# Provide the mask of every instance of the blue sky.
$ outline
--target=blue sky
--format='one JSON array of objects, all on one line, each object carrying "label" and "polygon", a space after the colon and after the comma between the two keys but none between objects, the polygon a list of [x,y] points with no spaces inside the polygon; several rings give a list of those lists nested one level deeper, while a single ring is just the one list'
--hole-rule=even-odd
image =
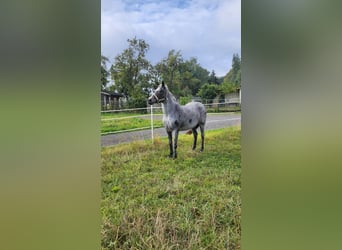
[{"label": "blue sky", "polygon": [[217,76],[222,76],[226,74],[230,68],[233,53],[237,53],[241,56],[241,0],[137,0],[102,0],[101,5],[101,53],[109,58],[112,63],[115,56],[122,52],[128,46],[127,39],[135,37],[143,39],[150,45],[150,49],[147,54],[147,58],[154,64],[166,57],[169,51],[173,49],[180,50],[185,60],[191,57],[196,57],[201,66],[210,71],[215,70]]}]

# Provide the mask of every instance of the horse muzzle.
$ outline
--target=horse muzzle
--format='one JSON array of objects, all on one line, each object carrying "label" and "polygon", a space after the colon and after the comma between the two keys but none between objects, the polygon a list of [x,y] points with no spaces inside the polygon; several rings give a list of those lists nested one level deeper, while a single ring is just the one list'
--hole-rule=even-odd
[{"label": "horse muzzle", "polygon": [[149,105],[153,105],[155,102],[156,104],[156,100],[152,100],[156,98],[153,98],[153,96],[150,96],[152,97],[148,98],[148,103]]}]

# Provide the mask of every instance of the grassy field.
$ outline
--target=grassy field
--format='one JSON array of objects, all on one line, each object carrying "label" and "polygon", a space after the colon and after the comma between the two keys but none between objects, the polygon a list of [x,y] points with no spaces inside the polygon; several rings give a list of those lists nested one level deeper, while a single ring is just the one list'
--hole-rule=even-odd
[{"label": "grassy field", "polygon": [[[150,120],[150,115],[142,113],[135,113],[122,112],[118,113],[101,113],[101,134],[113,133],[124,130],[141,128],[145,129],[151,125]],[[156,128],[163,126],[161,117],[157,118],[156,116],[152,125]],[[132,115],[132,118],[119,119],[111,120],[112,118],[116,118],[131,117]],[[153,114],[158,115],[162,115],[161,111]],[[145,117],[133,117],[136,116],[140,116],[145,114]],[[210,113],[216,110],[206,110]],[[221,109],[220,112],[224,112]]]},{"label": "grassy field", "polygon": [[[111,120],[101,121],[101,134],[104,134],[112,132],[117,132],[122,130],[133,129],[143,128],[148,129],[147,127],[151,127],[151,123],[150,119],[146,119],[138,117],[134,118],[132,118],[117,120]],[[154,120],[153,125],[155,128],[163,126],[162,122],[159,118],[159,120]]]},{"label": "grassy field", "polygon": [[[106,113],[101,113],[101,119],[114,118],[126,117],[131,116],[147,115],[151,115],[149,113],[143,112],[117,112],[115,113],[110,112]],[[160,109],[157,113],[157,111],[154,111],[154,114],[162,114],[162,112]]]},{"label": "grassy field", "polygon": [[[101,116],[101,134],[111,133],[116,132],[123,130],[143,128],[150,127],[151,125],[150,119],[150,115],[149,114],[139,113],[135,113],[121,112],[119,113],[102,113]],[[161,119],[155,119],[153,124],[155,128],[159,127],[163,126]],[[132,115],[132,118],[111,120],[109,119],[116,118],[131,117]],[[145,115],[145,117],[133,117],[136,116],[142,116],[140,115]],[[163,114],[161,113],[159,112],[159,114]]]},{"label": "grassy field", "polygon": [[168,153],[167,139],[156,138],[154,144],[149,141],[142,141],[119,145],[102,149],[102,199],[101,204],[102,226],[102,249],[240,249],[240,239],[241,229],[240,225],[241,207],[240,126],[206,132],[206,147],[203,153],[191,150],[192,135],[180,135],[178,145],[178,157],[175,161],[167,157]]}]

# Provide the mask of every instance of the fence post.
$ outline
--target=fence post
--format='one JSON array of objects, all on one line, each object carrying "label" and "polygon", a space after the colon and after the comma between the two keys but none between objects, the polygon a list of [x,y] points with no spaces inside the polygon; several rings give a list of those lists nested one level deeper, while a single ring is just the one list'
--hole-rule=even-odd
[{"label": "fence post", "polygon": [[153,128],[153,105],[149,105],[151,106],[151,131],[152,145],[154,143],[154,139]]}]

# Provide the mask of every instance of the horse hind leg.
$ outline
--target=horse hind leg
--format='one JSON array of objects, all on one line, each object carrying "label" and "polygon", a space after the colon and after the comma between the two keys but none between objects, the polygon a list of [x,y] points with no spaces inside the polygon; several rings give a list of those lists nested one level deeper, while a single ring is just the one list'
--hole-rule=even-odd
[{"label": "horse hind leg", "polygon": [[201,147],[200,151],[203,152],[204,148],[204,126],[206,125],[202,124],[200,125],[201,139]]},{"label": "horse hind leg", "polygon": [[194,142],[193,145],[192,150],[195,150],[196,149],[197,139],[197,134],[198,136],[197,130],[198,129],[194,128],[192,130],[194,138]]},{"label": "horse hind leg", "polygon": [[176,159],[177,157],[177,152],[178,142],[178,138],[179,130],[177,129],[175,130],[174,141],[173,155],[173,159]]}]

